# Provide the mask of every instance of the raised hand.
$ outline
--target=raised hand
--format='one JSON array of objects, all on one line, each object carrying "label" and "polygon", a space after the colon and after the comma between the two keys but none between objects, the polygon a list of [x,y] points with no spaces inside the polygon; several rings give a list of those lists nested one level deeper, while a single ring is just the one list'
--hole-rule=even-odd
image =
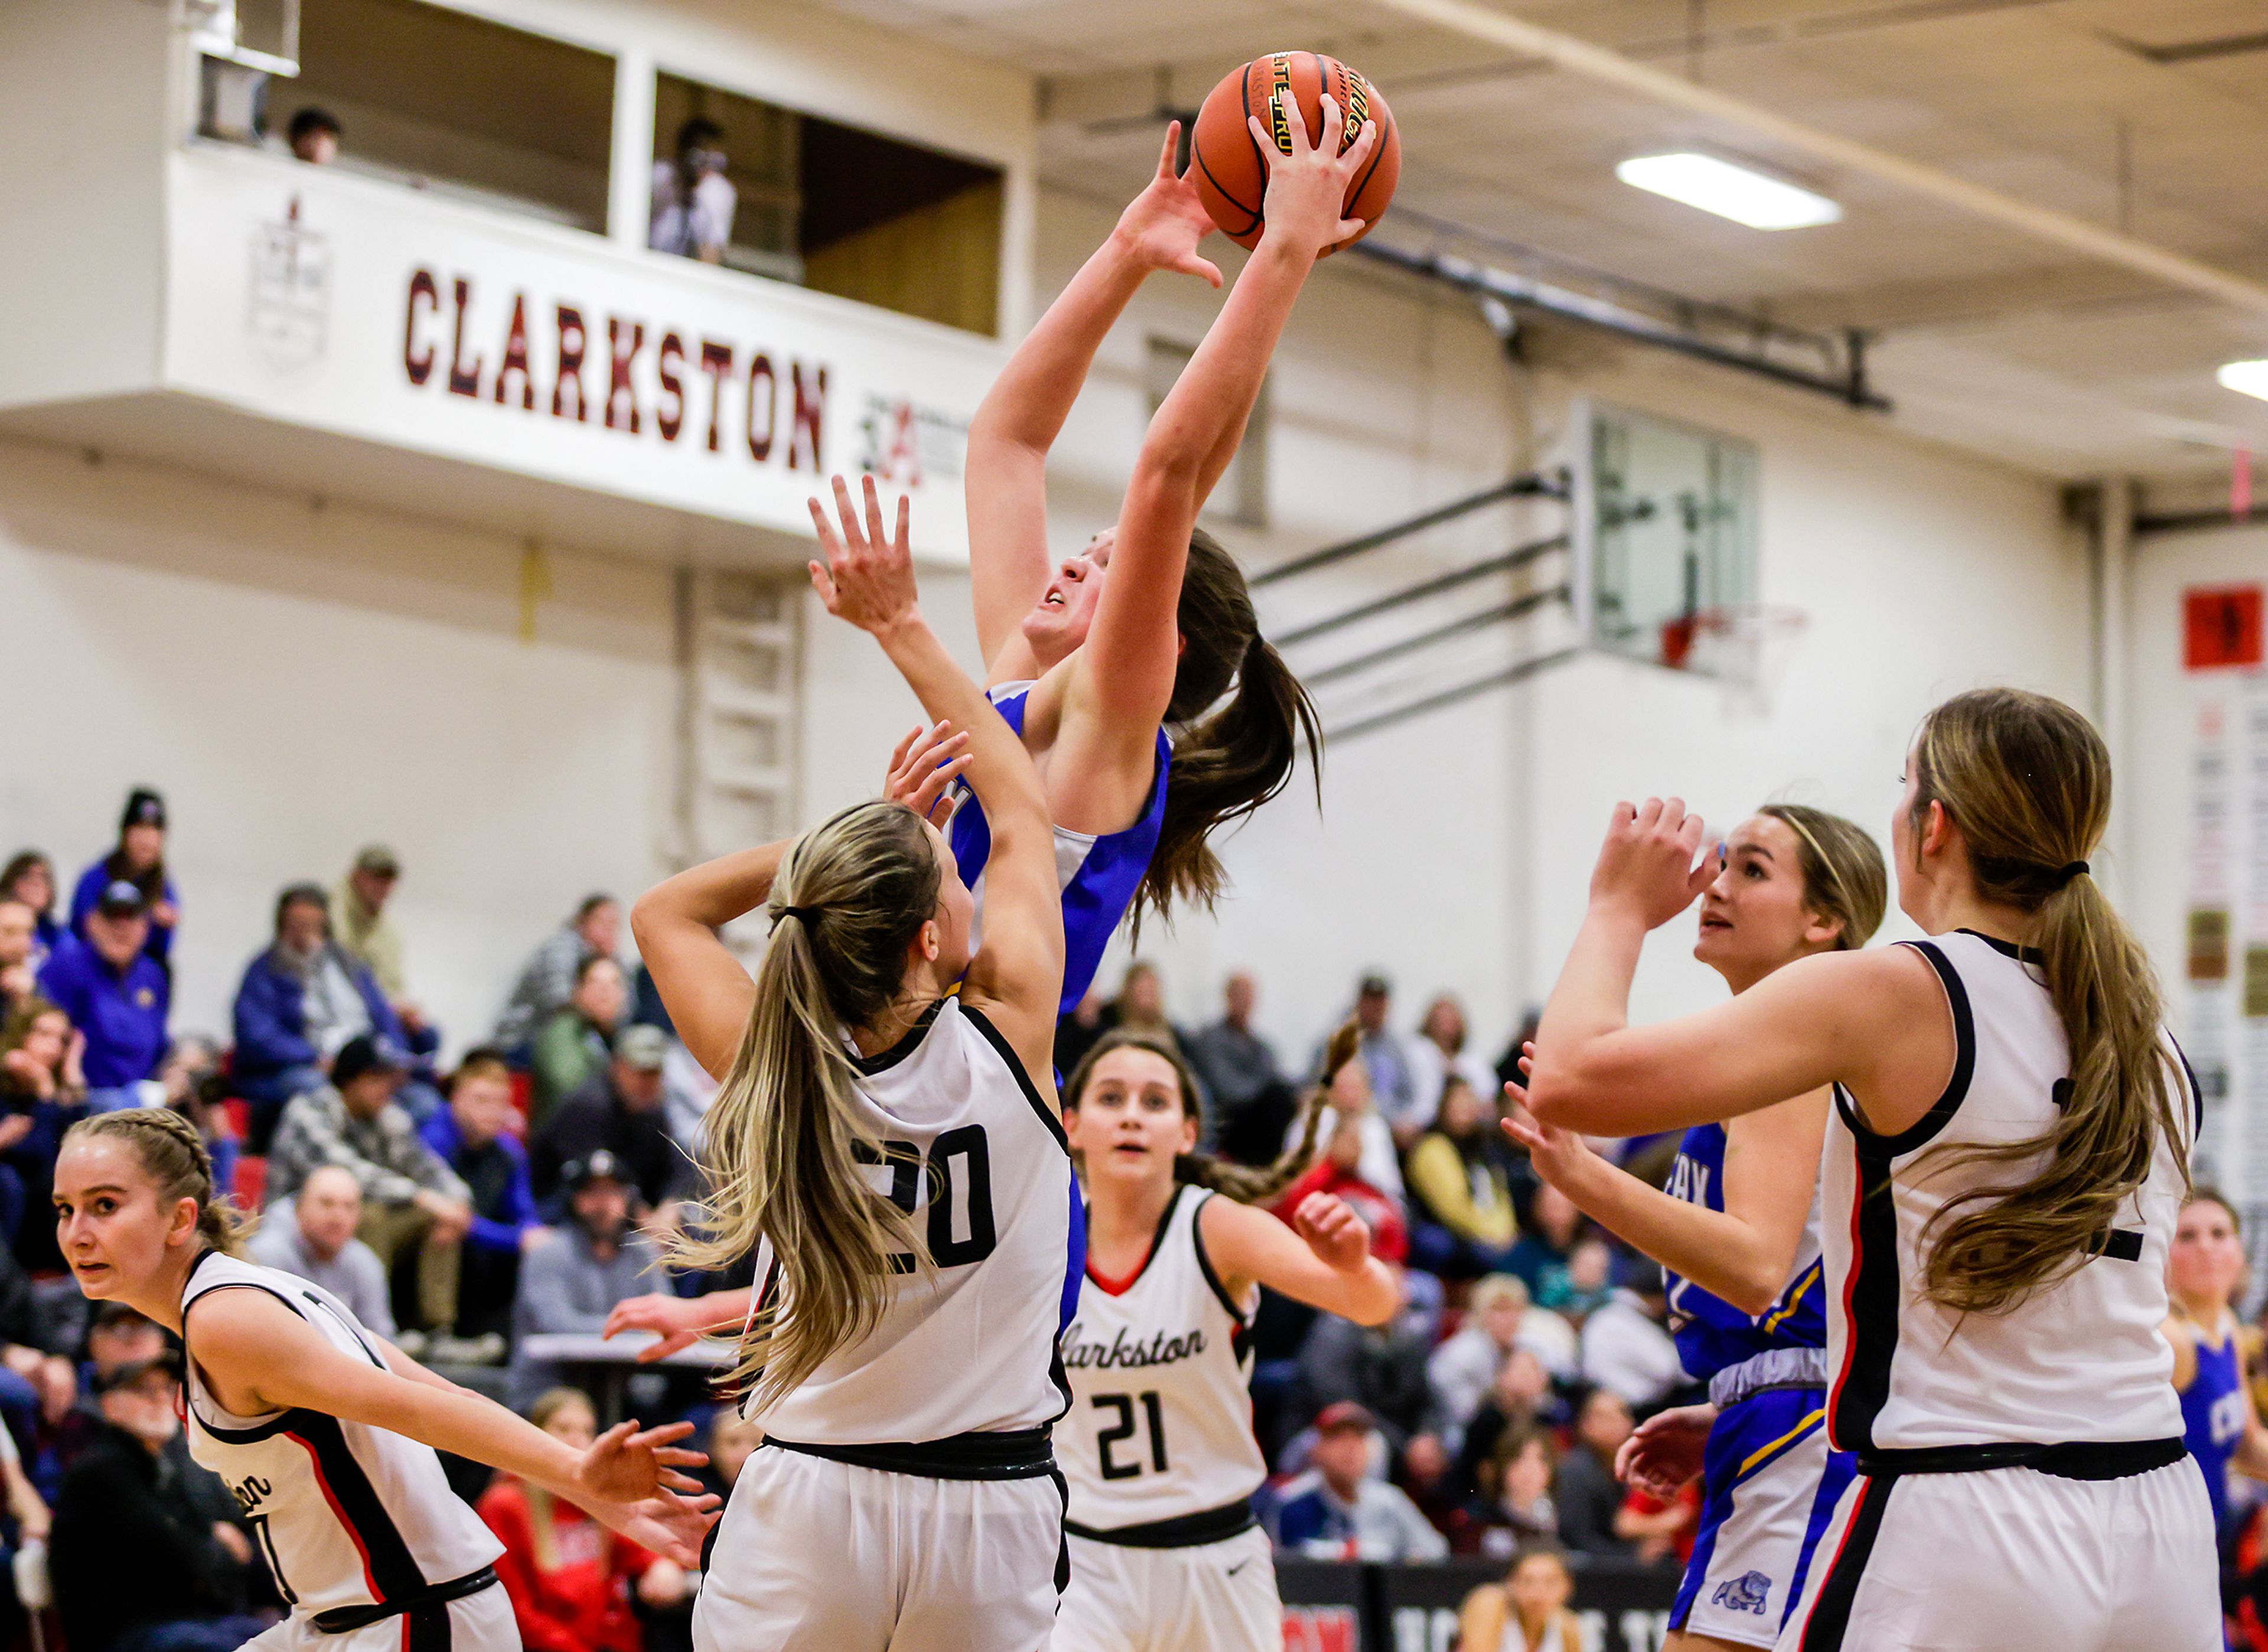
[{"label": "raised hand", "polygon": [[1664,1501],[1672,1501],[1688,1482],[1702,1473],[1705,1444],[1718,1413],[1713,1404],[1669,1409],[1649,1418],[1627,1438],[1617,1452],[1615,1466],[1617,1478]]},{"label": "raised hand", "polygon": [[1265,225],[1261,246],[1279,242],[1313,255],[1362,232],[1365,221],[1341,217],[1347,195],[1377,140],[1376,122],[1366,120],[1357,137],[1339,153],[1338,136],[1344,129],[1344,117],[1336,100],[1326,92],[1320,97],[1322,147],[1311,145],[1296,100],[1285,109],[1280,96],[1271,100],[1270,115],[1279,117],[1288,148],[1279,148],[1270,126],[1255,114],[1247,118],[1254,139],[1269,159],[1269,174],[1263,203]]},{"label": "raised hand", "polygon": [[652,1552],[691,1570],[700,1567],[703,1539],[718,1518],[722,1499],[711,1493],[688,1498],[667,1493],[634,1502],[592,1506],[590,1512],[602,1523]]},{"label": "raised hand", "polygon": [[[1514,1110],[1499,1122],[1506,1136],[1527,1150],[1538,1177],[1564,1191],[1597,1157],[1584,1137],[1578,1132],[1540,1123],[1526,1108],[1527,1091],[1521,1085],[1507,1081],[1503,1093]],[[1523,1075],[1532,1073],[1535,1045],[1524,1042],[1518,1066]]]},{"label": "raised hand", "polygon": [[1639,918],[1649,931],[1667,922],[1696,901],[1719,873],[1719,856],[1714,852],[1696,862],[1706,830],[1700,815],[1688,813],[1682,799],[1648,799],[1642,806],[1617,803],[1591,881],[1590,899],[1593,909],[1613,908]]},{"label": "raised hand", "polygon": [[1157,171],[1141,194],[1125,209],[1114,234],[1143,268],[1196,275],[1219,289],[1224,280],[1217,266],[1196,254],[1198,244],[1217,227],[1203,203],[1189,176],[1174,173],[1182,123],[1175,120],[1167,128]]},{"label": "raised hand", "polygon": [[941,830],[953,816],[955,806],[954,783],[969,764],[968,734],[955,731],[948,719],[930,728],[916,726],[894,750],[883,794],[887,800],[902,802]]},{"label": "raised hand", "polygon": [[909,550],[909,505],[904,495],[899,499],[895,535],[887,533],[877,487],[871,474],[864,478],[865,523],[863,529],[846,481],[838,475],[831,483],[840,522],[839,535],[817,497],[807,501],[825,560],[807,564],[814,587],[830,613],[876,635],[917,613],[917,592]]},{"label": "raised hand", "polygon": [[696,1301],[659,1294],[624,1299],[612,1308],[600,1334],[608,1339],[626,1331],[644,1331],[657,1335],[661,1339],[637,1352],[637,1361],[649,1364],[692,1345],[709,1328]]},{"label": "raised hand", "polygon": [[1316,1257],[1336,1272],[1351,1273],[1362,1269],[1370,1254],[1370,1235],[1366,1225],[1345,1203],[1336,1196],[1318,1191],[1306,1197],[1293,1213],[1292,1226]]},{"label": "raised hand", "polygon": [[619,1423],[597,1437],[581,1455],[575,1474],[576,1486],[594,1499],[613,1503],[638,1503],[666,1489],[698,1493],[703,1483],[679,1471],[707,1463],[706,1453],[674,1445],[695,1432],[691,1422],[679,1422],[644,1431],[634,1420]]}]

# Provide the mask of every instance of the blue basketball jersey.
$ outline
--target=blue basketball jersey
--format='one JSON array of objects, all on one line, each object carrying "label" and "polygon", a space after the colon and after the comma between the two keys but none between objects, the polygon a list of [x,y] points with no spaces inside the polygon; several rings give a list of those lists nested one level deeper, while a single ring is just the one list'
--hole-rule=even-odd
[{"label": "blue basketball jersey", "polygon": [[[1142,813],[1134,823],[1120,831],[1094,836],[1057,826],[1054,830],[1066,947],[1061,1012],[1068,1014],[1087,992],[1111,939],[1124,917],[1148,868],[1160,834],[1172,752],[1171,741],[1161,728],[1156,738],[1155,775]],[[947,833],[962,877],[976,898],[976,936],[982,933],[984,871],[990,847],[989,825],[975,796],[965,790]],[[1012,728],[1022,734],[1031,682],[1000,684],[988,691],[993,703]]]},{"label": "blue basketball jersey", "polygon": [[2195,1341],[2197,1367],[2194,1379],[2180,1396],[2188,1449],[2203,1471],[2218,1528],[2227,1517],[2230,1458],[2244,1436],[2248,1396],[2235,1326],[2224,1320],[2218,1346],[2207,1342],[2201,1329]]},{"label": "blue basketball jersey", "polygon": [[[1673,1272],[1667,1274],[1669,1324],[1683,1368],[1697,1382],[1775,1348],[1824,1348],[1826,1330],[1818,1234],[1818,1199],[1815,1190],[1812,1209],[1797,1256],[1794,1272],[1771,1309],[1762,1316],[1749,1315]],[[1720,1213],[1725,1208],[1722,1182],[1727,1132],[1721,1124],[1690,1127],[1685,1133],[1666,1190],[1673,1196]]]}]

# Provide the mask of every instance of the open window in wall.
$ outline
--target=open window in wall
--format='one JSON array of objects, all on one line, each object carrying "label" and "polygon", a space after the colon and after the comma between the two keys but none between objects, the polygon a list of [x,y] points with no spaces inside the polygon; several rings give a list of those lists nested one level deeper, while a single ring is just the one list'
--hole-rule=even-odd
[{"label": "open window in wall", "polygon": [[[1264,527],[1268,525],[1267,459],[1271,376],[1264,379],[1239,447],[1207,502],[1203,515],[1246,527]],[[1191,360],[1195,347],[1154,335],[1148,339],[1145,376],[1150,410],[1153,416]]]},{"label": "open window in wall", "polygon": [[1003,188],[1000,169],[666,74],[657,82],[651,246],[983,334],[997,331]]},{"label": "open window in wall", "polygon": [[328,156],[294,144],[302,159],[334,160],[338,166],[600,233],[607,223],[615,66],[610,56],[416,0],[299,0],[297,78],[274,77],[265,82],[263,128],[269,143],[284,144],[325,116],[335,129]]}]

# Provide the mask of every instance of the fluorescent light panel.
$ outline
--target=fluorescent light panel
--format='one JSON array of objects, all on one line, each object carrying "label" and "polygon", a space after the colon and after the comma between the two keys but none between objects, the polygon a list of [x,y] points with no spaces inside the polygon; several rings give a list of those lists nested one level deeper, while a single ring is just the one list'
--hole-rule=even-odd
[{"label": "fluorescent light panel", "polygon": [[2232,361],[2219,367],[2216,376],[2219,383],[2228,389],[2263,400],[2268,400],[2268,359]]},{"label": "fluorescent light panel", "polygon": [[1839,221],[1844,214],[1837,202],[1779,180],[1702,152],[1675,152],[1627,159],[1616,166],[1616,176],[1624,183],[1762,231],[1814,226]]}]

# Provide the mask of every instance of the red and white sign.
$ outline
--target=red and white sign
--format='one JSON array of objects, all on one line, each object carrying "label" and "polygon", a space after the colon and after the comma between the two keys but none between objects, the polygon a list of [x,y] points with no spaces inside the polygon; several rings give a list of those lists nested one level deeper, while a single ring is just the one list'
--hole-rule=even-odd
[{"label": "red and white sign", "polygon": [[2191,672],[2228,667],[2258,667],[2268,659],[2268,633],[2264,633],[2264,588],[2257,585],[2190,588],[2183,593],[2183,667]]}]

